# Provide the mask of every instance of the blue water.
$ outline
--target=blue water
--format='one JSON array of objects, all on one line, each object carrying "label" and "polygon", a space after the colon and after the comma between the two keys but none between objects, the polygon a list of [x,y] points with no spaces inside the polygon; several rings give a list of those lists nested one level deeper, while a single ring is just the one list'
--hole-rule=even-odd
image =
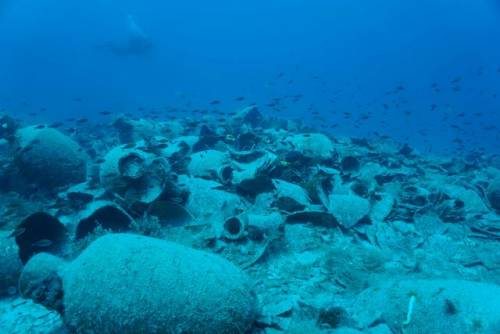
[{"label": "blue water", "polygon": [[[337,135],[372,136],[374,132],[389,135],[420,150],[450,154],[483,148],[492,153],[500,153],[500,6],[498,1],[437,0],[383,1],[340,0],[168,1],[112,1],[0,0],[0,108],[29,122],[42,122],[76,116],[99,120],[98,111],[137,112],[137,107],[147,110],[212,108],[209,102],[215,99],[222,101],[218,108],[232,110],[251,102],[258,103],[263,111],[285,117],[302,119]],[[128,15],[152,42],[152,48],[142,54],[118,55],[96,47],[105,43],[125,41],[131,37]],[[280,98],[281,110],[277,112],[266,106],[274,98]],[[304,95],[297,103],[283,96]],[[246,101],[234,101],[237,96],[244,96]],[[344,111],[353,115],[345,119]]]}]

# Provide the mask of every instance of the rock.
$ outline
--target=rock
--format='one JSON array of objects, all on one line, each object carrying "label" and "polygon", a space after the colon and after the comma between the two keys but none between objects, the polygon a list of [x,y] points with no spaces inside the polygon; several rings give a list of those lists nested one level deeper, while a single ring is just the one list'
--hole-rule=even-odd
[{"label": "rock", "polygon": [[360,162],[358,158],[354,156],[347,156],[342,159],[340,164],[343,171],[346,172],[352,172],[357,171],[360,167]]},{"label": "rock", "polygon": [[15,160],[22,176],[28,180],[50,189],[61,186],[65,186],[78,183],[85,181],[87,173],[87,164],[88,158],[81,147],[73,140],[55,129],[45,127],[41,128],[38,126],[32,126],[19,129],[16,133],[16,147]]},{"label": "rock", "polygon": [[61,271],[64,290],[64,316],[67,326],[75,333],[187,333],[197,334],[208,333],[242,333],[249,329],[256,317],[256,300],[250,280],[241,270],[220,257],[161,240],[136,235],[120,234],[112,234],[101,237],[94,242],[77,258]]},{"label": "rock", "polygon": [[4,334],[23,334],[27,333],[34,334],[67,334],[68,332],[63,323],[61,316],[55,311],[49,310],[41,305],[25,299],[18,298],[13,300],[0,300],[0,316],[1,332]]},{"label": "rock", "polygon": [[497,333],[500,326],[500,299],[492,296],[500,296],[500,287],[496,285],[458,280],[405,280],[403,281],[391,281],[378,286],[371,287],[360,294],[351,311],[352,316],[362,328],[368,328],[379,321],[383,321],[394,331],[403,331],[407,334],[426,333],[467,333],[490,334]]},{"label": "rock", "polygon": [[14,294],[17,292],[17,282],[22,270],[22,263],[19,256],[19,250],[14,238],[9,236],[10,233],[5,231],[0,231],[0,278],[0,296],[6,296]]},{"label": "rock", "polygon": [[487,189],[487,195],[490,205],[496,212],[500,214],[500,178],[497,178],[491,182]]}]

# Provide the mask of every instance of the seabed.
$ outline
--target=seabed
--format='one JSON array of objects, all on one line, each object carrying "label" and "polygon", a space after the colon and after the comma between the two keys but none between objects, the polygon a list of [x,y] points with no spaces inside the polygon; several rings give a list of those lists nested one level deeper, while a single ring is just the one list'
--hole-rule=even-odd
[{"label": "seabed", "polygon": [[198,121],[178,119],[165,121],[119,116],[107,127],[87,123],[71,133],[62,128],[41,124],[22,124],[6,115],[1,117],[0,174],[0,321],[1,333],[166,333],[170,334],[233,333],[277,334],[286,333],[388,334],[393,333],[500,333],[500,158],[484,154],[452,158],[426,155],[386,138],[358,139],[326,134],[292,121],[264,116],[252,105],[223,120],[208,116]]}]

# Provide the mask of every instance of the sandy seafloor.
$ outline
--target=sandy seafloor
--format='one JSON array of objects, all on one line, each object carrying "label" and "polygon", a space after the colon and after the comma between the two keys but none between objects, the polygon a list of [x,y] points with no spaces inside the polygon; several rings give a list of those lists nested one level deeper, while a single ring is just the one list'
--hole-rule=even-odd
[{"label": "sandy seafloor", "polygon": [[451,157],[427,156],[387,138],[359,139],[327,135],[293,122],[264,116],[253,106],[224,119],[158,121],[117,117],[110,126],[83,124],[70,133],[57,125],[19,123],[6,115],[2,116],[1,140],[0,247],[0,333],[335,333],[500,333],[500,157],[483,154]]}]

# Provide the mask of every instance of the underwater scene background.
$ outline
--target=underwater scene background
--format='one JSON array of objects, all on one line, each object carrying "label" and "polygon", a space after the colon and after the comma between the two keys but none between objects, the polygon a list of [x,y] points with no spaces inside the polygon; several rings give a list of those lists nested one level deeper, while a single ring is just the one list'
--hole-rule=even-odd
[{"label": "underwater scene background", "polygon": [[406,1],[318,0],[112,1],[0,0],[0,333],[108,333],[227,334],[332,333],[339,334],[500,333],[500,1],[434,0]]}]

